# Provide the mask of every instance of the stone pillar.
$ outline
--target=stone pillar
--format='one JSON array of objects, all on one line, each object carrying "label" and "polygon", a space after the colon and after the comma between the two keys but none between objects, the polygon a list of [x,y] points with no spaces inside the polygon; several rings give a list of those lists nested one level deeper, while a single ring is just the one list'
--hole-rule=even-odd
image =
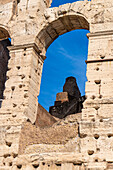
[{"label": "stone pillar", "polygon": [[9,47],[10,53],[10,58],[8,66],[8,70],[7,74],[8,80],[6,81],[4,95],[4,100],[2,106],[2,107],[10,110],[16,115],[19,115],[15,113],[21,113],[31,120],[31,122],[34,123],[36,119],[37,109],[37,105],[38,101],[37,96],[39,95],[41,78],[43,64],[44,60],[43,56],[39,56],[37,48],[38,49],[35,44],[28,44],[30,45],[14,46]]},{"label": "stone pillar", "polygon": [[38,100],[37,96],[39,95],[41,78],[42,70],[44,59],[44,57],[39,55],[38,47],[34,44],[29,44],[27,45],[17,46],[13,46],[9,47],[10,53],[10,59],[8,64],[7,79],[6,83],[5,84],[4,99],[2,103],[2,107],[0,109],[0,149],[0,156],[2,156],[10,154],[10,155],[14,154],[18,154],[19,137],[20,135],[22,124],[25,121],[29,119],[32,123],[34,123],[36,119],[37,112],[38,106]]},{"label": "stone pillar", "polygon": [[111,117],[113,117],[112,106],[113,108],[113,97],[112,99],[113,93],[113,87],[112,89],[113,83],[112,73],[113,71],[113,62],[112,51],[113,39],[112,41],[113,32],[109,31],[111,32],[104,31],[106,32],[103,32],[88,34],[89,39],[89,43],[88,60],[86,61],[87,65],[87,77],[88,81],[86,83],[86,93],[87,99],[84,104],[84,108],[82,118],[84,119],[91,120],[98,119],[102,117],[106,118]]},{"label": "stone pillar", "polygon": [[113,96],[113,53],[113,31],[100,31],[96,33],[91,33],[88,35],[89,39],[89,45],[88,60],[86,61],[87,65],[87,78],[88,80],[86,84],[86,94],[87,98],[84,104],[84,108],[82,112],[82,122],[80,122],[80,135],[81,139],[80,142],[81,152],[85,154],[86,154],[87,161],[94,162],[100,162],[105,163],[105,159],[108,163],[109,162],[113,159],[113,152],[112,154],[113,146],[112,147],[113,139]]}]

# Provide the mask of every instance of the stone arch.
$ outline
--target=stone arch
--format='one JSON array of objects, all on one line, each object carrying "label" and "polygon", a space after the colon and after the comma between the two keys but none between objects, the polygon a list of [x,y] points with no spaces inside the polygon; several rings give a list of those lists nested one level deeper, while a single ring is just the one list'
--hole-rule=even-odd
[{"label": "stone arch", "polygon": [[79,12],[68,12],[66,13],[62,11],[58,8],[55,14],[57,15],[56,19],[50,18],[49,22],[51,19],[52,21],[47,23],[39,33],[36,38],[36,43],[39,49],[41,55],[44,56],[45,56],[46,52],[48,48],[56,38],[61,35],[71,31],[79,29],[83,29],[90,30],[90,25],[88,21],[87,17]]},{"label": "stone arch", "polygon": [[49,23],[45,26],[43,28],[39,33],[37,36],[35,41],[39,49],[39,51],[43,54],[41,55],[45,55],[46,52],[48,47],[49,47],[56,38],[61,35],[67,32],[69,32],[73,30],[79,29],[83,29],[90,30],[89,25],[89,23],[85,16],[81,14],[74,13],[72,14],[73,13],[65,15],[64,15],[57,18],[50,23]]},{"label": "stone arch", "polygon": [[10,37],[9,33],[8,28],[5,27],[0,25],[0,41],[6,39],[10,38]]}]

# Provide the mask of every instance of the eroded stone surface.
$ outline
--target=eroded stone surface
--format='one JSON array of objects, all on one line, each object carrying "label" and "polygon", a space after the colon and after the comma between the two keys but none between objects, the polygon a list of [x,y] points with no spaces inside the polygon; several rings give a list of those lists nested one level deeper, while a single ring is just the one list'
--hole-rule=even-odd
[{"label": "eroded stone surface", "polygon": [[[10,54],[10,59],[8,63],[8,68],[7,75],[9,78],[5,84],[4,99],[2,103],[2,107],[0,109],[0,168],[5,170],[28,169],[39,169],[51,170],[55,169],[59,170],[63,169],[67,170],[82,169],[112,169],[113,155],[112,149],[113,139],[113,121],[112,119],[113,115],[112,111],[113,99],[112,100],[113,92],[113,82],[112,78],[113,68],[113,61],[112,57],[113,47],[113,4],[112,0],[103,0],[99,1],[95,0],[89,1],[85,0],[63,5],[56,8],[48,8],[51,2],[52,1],[38,0],[19,0],[21,1],[2,0],[0,3],[0,39],[3,40],[10,37],[12,46],[9,48]],[[87,80],[85,89],[87,98],[84,104],[84,107],[82,111],[82,118],[79,123],[78,127],[79,147],[79,151],[75,149],[73,154],[73,150],[66,150],[70,152],[65,152],[65,145],[61,145],[54,148],[53,151],[59,150],[61,153],[53,152],[46,154],[46,144],[44,144],[45,150],[41,153],[37,153],[32,144],[26,148],[26,155],[18,156],[21,130],[24,122],[24,126],[28,120],[29,122],[35,123],[37,115],[38,105],[37,96],[39,96],[42,70],[45,57],[46,51],[49,46],[58,36],[76,29],[86,29],[91,31],[88,35],[89,40],[88,57],[86,62],[87,64]],[[76,127],[74,132],[73,125],[69,135],[73,134],[75,137]],[[72,125],[68,122],[64,129],[66,129]],[[43,131],[42,135],[49,136],[52,132],[48,134]],[[42,147],[40,146],[38,151],[42,151]],[[63,134],[63,125],[60,125]],[[70,144],[68,149],[75,145]],[[47,149],[51,150],[51,146]],[[32,154],[28,153],[31,151]],[[55,133],[59,131],[56,130]]]},{"label": "eroded stone surface", "polygon": [[[70,150],[73,151],[73,150],[75,146],[75,143],[77,143],[76,145],[78,145],[78,144],[77,141],[74,141],[77,136],[78,132],[78,118],[80,121],[80,116],[76,115],[78,116],[74,115],[76,116],[71,116],[66,119],[62,121],[60,120],[55,123],[51,126],[47,128],[48,127],[42,128],[33,126],[31,123],[25,123],[22,128],[20,140],[20,147],[19,152],[20,154],[24,153],[25,148],[29,145],[36,144],[38,144],[39,148],[38,147],[37,153],[39,150],[39,154],[41,152],[47,152],[46,143],[47,145],[51,145],[50,147],[50,151],[53,152],[55,151],[55,149],[57,153],[57,149],[53,146],[56,145],[56,148],[61,148],[58,150],[63,150],[66,152]],[[40,146],[40,145],[42,144],[42,150]],[[72,138],[74,140],[71,142]],[[64,149],[63,147],[64,144]],[[72,147],[71,145],[72,143]],[[70,144],[67,144],[68,143]],[[62,146],[59,146],[60,145]],[[68,146],[69,145],[71,146]],[[49,150],[48,151],[49,153]]]}]

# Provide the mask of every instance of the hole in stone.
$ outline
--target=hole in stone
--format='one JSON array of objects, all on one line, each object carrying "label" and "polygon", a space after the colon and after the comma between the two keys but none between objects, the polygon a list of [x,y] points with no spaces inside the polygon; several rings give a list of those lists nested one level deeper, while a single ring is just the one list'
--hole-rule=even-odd
[{"label": "hole in stone", "polygon": [[37,69],[35,69],[35,73],[37,73]]},{"label": "hole in stone", "polygon": [[3,164],[5,167],[5,162]]},{"label": "hole in stone", "polygon": [[96,109],[94,110],[97,110],[101,107],[98,106],[93,107]]},{"label": "hole in stone", "polygon": [[9,166],[12,166],[12,162],[9,162]]},{"label": "hole in stone", "polygon": [[12,155],[8,154],[4,154],[4,158],[10,157]]},{"label": "hole in stone", "polygon": [[98,151],[100,151],[100,148],[95,149]]},{"label": "hole in stone", "polygon": [[31,122],[30,119],[27,119],[27,122]]},{"label": "hole in stone", "polygon": [[50,167],[50,165],[47,166]]},{"label": "hole in stone", "polygon": [[11,148],[12,142],[7,142],[6,140],[6,144],[9,148],[10,146]]},{"label": "hole in stone", "polygon": [[19,66],[17,66],[18,71],[21,67]]},{"label": "hole in stone", "polygon": [[28,77],[31,78],[31,76]]},{"label": "hole in stone", "polygon": [[96,71],[99,71],[99,67],[98,68],[97,66]]},{"label": "hole in stone", "polygon": [[42,161],[42,165],[45,165],[44,161],[43,163]]},{"label": "hole in stone", "polygon": [[13,92],[15,90],[15,86],[13,86],[11,88]]},{"label": "hole in stone", "polygon": [[28,90],[24,90],[24,92],[28,92]]},{"label": "hole in stone", "polygon": [[22,168],[22,165],[17,165],[17,168],[20,169]]},{"label": "hole in stone", "polygon": [[22,88],[22,84],[21,85],[20,83],[19,88]]},{"label": "hole in stone", "polygon": [[95,139],[98,139],[99,137],[98,133],[97,135],[96,133],[94,136]]},{"label": "hole in stone", "polygon": [[92,95],[91,98],[92,99],[94,100],[96,97],[97,96]]},{"label": "hole in stone", "polygon": [[13,104],[14,109],[17,105],[18,104],[13,103]]},{"label": "hole in stone", "polygon": [[38,168],[39,166],[39,164],[34,164],[32,165],[34,168]]},{"label": "hole in stone", "polygon": [[104,59],[106,57],[104,56],[100,56],[101,59]]},{"label": "hole in stone", "polygon": [[27,92],[25,95],[24,93],[24,98],[27,98],[28,96]]},{"label": "hole in stone", "polygon": [[94,81],[96,84],[100,84],[101,82],[101,80],[96,80]]},{"label": "hole in stone", "polygon": [[92,121],[95,122],[95,119],[93,117]]},{"label": "hole in stone", "polygon": [[18,115],[15,114],[13,114],[12,117],[14,118]]},{"label": "hole in stone", "polygon": [[24,53],[24,56],[26,56],[26,53]]},{"label": "hole in stone", "polygon": [[113,137],[113,134],[108,134],[108,138],[109,138]]},{"label": "hole in stone", "polygon": [[98,162],[98,159],[95,159],[95,162]]},{"label": "hole in stone", "polygon": [[21,79],[24,79],[25,77],[24,73],[21,77]]},{"label": "hole in stone", "polygon": [[24,48],[24,51],[26,51],[26,48]]},{"label": "hole in stone", "polygon": [[82,164],[82,162],[77,162],[72,164],[75,166],[77,166],[77,165],[81,166]]},{"label": "hole in stone", "polygon": [[19,154],[13,153],[12,154],[13,158],[16,158],[18,155]]},{"label": "hole in stone", "polygon": [[100,119],[100,122],[103,122],[103,119]]},{"label": "hole in stone", "polygon": [[88,150],[88,155],[93,155],[94,153],[94,151],[92,150]]},{"label": "hole in stone", "polygon": [[87,137],[87,134],[80,134],[80,138],[84,138]]},{"label": "hole in stone", "polygon": [[102,95],[99,95],[100,100],[102,97]]},{"label": "hole in stone", "polygon": [[56,166],[61,166],[60,162],[59,164],[57,163],[56,163]]}]

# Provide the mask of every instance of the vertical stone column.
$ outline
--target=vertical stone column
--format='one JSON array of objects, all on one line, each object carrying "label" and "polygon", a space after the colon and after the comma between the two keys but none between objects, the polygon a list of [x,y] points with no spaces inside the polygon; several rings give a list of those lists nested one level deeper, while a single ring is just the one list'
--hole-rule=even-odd
[{"label": "vertical stone column", "polygon": [[82,121],[80,124],[80,133],[81,141],[80,139],[81,145],[80,143],[82,153],[86,154],[86,158],[88,162],[90,159],[89,164],[94,161],[93,166],[98,162],[105,163],[105,161],[110,162],[113,158],[113,152],[112,154],[113,146],[112,147],[113,139],[113,101],[113,64],[113,38],[112,40],[113,35],[113,31],[102,31],[95,33],[91,33],[88,35],[89,39],[89,48],[87,64],[87,78],[88,80],[86,84],[86,94],[87,98],[84,104],[84,108],[82,114]]},{"label": "vertical stone column", "polygon": [[19,139],[22,125],[23,122],[28,120],[28,119],[33,123],[35,123],[38,106],[38,100],[37,96],[39,95],[41,78],[42,70],[44,60],[44,56],[40,56],[37,46],[34,44],[30,44],[26,45],[18,46],[13,46],[9,47],[10,53],[10,59],[8,64],[7,79],[6,83],[5,84],[4,99],[2,103],[2,107],[0,109],[0,151],[1,157],[9,154],[10,156],[13,154],[18,154]]},{"label": "vertical stone column", "polygon": [[[113,88],[112,90],[113,82],[112,78],[113,66],[112,47],[113,43],[112,38],[113,33],[105,31],[106,32],[95,33],[89,34],[89,48],[87,64],[87,77],[88,81],[86,83],[86,93],[87,99],[85,103],[84,102],[83,119],[90,119],[88,120],[97,119],[102,117],[106,118],[111,117],[113,117],[112,109],[113,98],[112,100],[113,92]],[[108,111],[109,109],[109,113]]]},{"label": "vertical stone column", "polygon": [[12,110],[10,111],[16,115],[19,115],[15,113],[21,113],[27,117],[33,123],[35,122],[37,111],[37,105],[38,101],[37,96],[39,95],[41,78],[43,64],[44,58],[38,54],[38,49],[35,44],[28,44],[30,45],[17,46],[13,46],[9,47],[10,53],[10,60],[9,60],[7,76],[8,80],[6,81],[4,95],[4,100],[2,106],[2,108],[5,108],[10,110]]}]

